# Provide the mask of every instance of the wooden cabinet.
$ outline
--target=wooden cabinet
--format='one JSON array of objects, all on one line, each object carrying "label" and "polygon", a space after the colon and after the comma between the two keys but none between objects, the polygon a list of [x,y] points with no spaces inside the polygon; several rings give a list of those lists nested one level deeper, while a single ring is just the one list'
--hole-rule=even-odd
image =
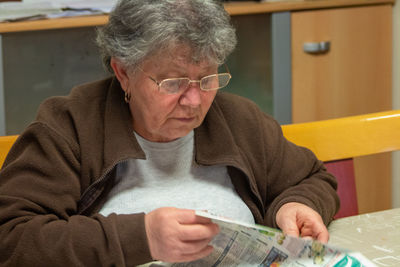
[{"label": "wooden cabinet", "polygon": [[[292,116],[293,122],[304,122],[388,110],[392,109],[392,5],[374,5],[372,6],[340,8],[306,11],[297,11],[291,13],[292,67]],[[361,213],[384,209],[391,207],[391,186],[390,155],[383,155],[360,158],[355,160],[359,208]],[[317,53],[308,53],[304,51],[304,44],[330,42],[330,50]]]}]

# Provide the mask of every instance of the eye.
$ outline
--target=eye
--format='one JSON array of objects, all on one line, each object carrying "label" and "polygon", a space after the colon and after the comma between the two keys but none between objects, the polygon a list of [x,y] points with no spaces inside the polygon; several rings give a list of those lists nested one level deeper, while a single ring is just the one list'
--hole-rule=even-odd
[{"label": "eye", "polygon": [[218,79],[216,75],[205,76],[201,81],[201,85],[204,90],[206,90],[215,89],[219,87],[218,84]]},{"label": "eye", "polygon": [[177,78],[175,79],[169,79],[163,80],[160,84],[160,90],[164,91],[163,92],[171,94],[180,92],[181,91],[186,89],[188,85],[189,81],[189,79],[185,78]]}]

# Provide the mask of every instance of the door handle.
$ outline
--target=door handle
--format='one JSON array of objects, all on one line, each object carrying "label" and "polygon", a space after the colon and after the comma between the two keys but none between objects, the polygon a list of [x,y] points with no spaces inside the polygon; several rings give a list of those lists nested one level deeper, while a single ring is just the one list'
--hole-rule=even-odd
[{"label": "door handle", "polygon": [[323,41],[321,42],[307,42],[303,44],[303,48],[304,52],[311,54],[316,54],[325,53],[329,51],[330,47],[330,41]]}]

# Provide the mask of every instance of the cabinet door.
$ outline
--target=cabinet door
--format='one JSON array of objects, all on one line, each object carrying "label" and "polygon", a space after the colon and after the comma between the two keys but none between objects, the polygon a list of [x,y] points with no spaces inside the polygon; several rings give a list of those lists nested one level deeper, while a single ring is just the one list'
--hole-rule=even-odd
[{"label": "cabinet door", "polygon": [[[391,109],[392,75],[392,9],[390,5],[372,6],[293,12],[291,18],[292,36],[292,95],[293,99],[292,114],[293,122],[303,122],[376,112]],[[383,209],[391,207],[391,186],[390,155],[381,155],[358,158],[355,162],[357,191],[360,213]],[[305,42],[331,42],[329,51],[313,54],[304,52],[303,47]]]}]

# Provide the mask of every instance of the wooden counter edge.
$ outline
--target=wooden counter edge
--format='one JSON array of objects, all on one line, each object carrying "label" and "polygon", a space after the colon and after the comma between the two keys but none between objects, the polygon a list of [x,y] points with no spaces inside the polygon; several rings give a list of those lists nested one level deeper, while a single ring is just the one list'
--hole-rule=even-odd
[{"label": "wooden counter edge", "polygon": [[98,26],[106,24],[108,20],[108,15],[94,15],[92,16],[70,17],[51,19],[45,19],[29,21],[13,22],[8,22],[0,23],[0,33],[20,32],[27,31],[48,30],[55,29],[70,28],[85,27]]},{"label": "wooden counter edge", "polygon": [[[277,12],[303,10],[325,8],[341,7],[360,6],[382,4],[394,4],[395,0],[304,0],[278,1],[272,0],[265,2],[235,2],[225,3],[225,8],[230,15],[239,15],[256,14]],[[66,18],[48,19],[30,21],[12,22],[8,22],[0,23],[0,34],[4,33],[42,30],[69,28],[101,26],[108,22],[108,15],[95,15],[93,16],[86,16]]]},{"label": "wooden counter edge", "polygon": [[274,0],[263,2],[233,2],[225,4],[225,8],[229,14],[234,15],[241,15],[263,13],[267,13],[288,11],[315,9],[328,8],[341,7],[360,6],[382,4],[394,4],[395,0],[290,0],[288,1]]}]

